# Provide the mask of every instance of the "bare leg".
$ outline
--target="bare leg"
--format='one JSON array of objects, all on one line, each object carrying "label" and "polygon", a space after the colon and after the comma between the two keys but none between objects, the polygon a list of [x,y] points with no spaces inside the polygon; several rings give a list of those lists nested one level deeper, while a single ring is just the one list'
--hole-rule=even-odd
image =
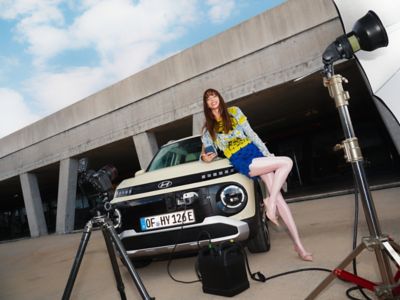
[{"label": "bare leg", "polygon": [[[277,202],[276,203],[278,212],[288,229],[291,238],[294,244],[295,250],[302,259],[306,261],[312,261],[312,254],[306,251],[300,239],[298,231],[289,207],[283,197],[279,191],[277,198]],[[260,176],[265,184],[267,185],[268,190],[271,190],[274,180],[274,173],[269,173]]]},{"label": "bare leg", "polygon": [[267,208],[267,215],[270,220],[276,224],[277,224],[277,218],[276,214],[277,202],[278,196],[282,187],[285,182],[288,175],[291,170],[293,164],[292,160],[288,157],[281,156],[279,157],[271,156],[273,157],[262,157],[253,159],[252,163],[249,167],[250,170],[249,175],[252,176],[261,176],[265,174],[273,172],[274,174],[271,186],[268,187],[270,194],[269,200],[266,202]]}]

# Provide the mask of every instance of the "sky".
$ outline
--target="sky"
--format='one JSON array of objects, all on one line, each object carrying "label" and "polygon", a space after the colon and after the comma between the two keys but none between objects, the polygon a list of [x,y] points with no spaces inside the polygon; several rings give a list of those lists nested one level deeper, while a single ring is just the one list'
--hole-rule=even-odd
[{"label": "sky", "polygon": [[12,133],[40,119],[99,91],[166,58],[205,40],[273,7],[280,4],[285,0],[0,0],[0,138]]}]

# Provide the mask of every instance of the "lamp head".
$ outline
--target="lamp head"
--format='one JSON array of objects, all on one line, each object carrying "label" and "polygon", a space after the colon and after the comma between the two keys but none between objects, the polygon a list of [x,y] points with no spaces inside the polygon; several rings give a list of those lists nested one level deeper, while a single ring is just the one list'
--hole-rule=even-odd
[{"label": "lamp head", "polygon": [[331,44],[327,47],[323,54],[323,62],[325,65],[329,65],[340,59],[348,59],[352,58],[354,53],[360,50],[371,51],[388,45],[388,37],[385,28],[376,13],[370,10],[366,15],[361,18],[354,24],[352,32],[343,35],[339,37]]}]

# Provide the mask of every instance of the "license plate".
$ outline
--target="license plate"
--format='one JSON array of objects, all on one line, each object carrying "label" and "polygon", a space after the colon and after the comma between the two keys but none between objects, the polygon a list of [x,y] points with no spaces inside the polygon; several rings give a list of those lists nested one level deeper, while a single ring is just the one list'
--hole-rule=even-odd
[{"label": "license plate", "polygon": [[144,231],[154,229],[167,227],[185,224],[194,223],[195,221],[195,217],[193,209],[171,213],[140,218],[140,222],[141,230]]}]

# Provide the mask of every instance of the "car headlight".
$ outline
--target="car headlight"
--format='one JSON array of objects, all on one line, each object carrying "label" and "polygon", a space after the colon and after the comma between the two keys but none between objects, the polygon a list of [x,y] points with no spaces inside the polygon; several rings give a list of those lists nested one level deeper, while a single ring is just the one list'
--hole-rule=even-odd
[{"label": "car headlight", "polygon": [[243,187],[236,185],[232,184],[225,187],[220,191],[219,195],[220,201],[220,205],[217,207],[224,212],[230,214],[236,213],[243,209],[246,205],[247,201],[247,195]]}]

